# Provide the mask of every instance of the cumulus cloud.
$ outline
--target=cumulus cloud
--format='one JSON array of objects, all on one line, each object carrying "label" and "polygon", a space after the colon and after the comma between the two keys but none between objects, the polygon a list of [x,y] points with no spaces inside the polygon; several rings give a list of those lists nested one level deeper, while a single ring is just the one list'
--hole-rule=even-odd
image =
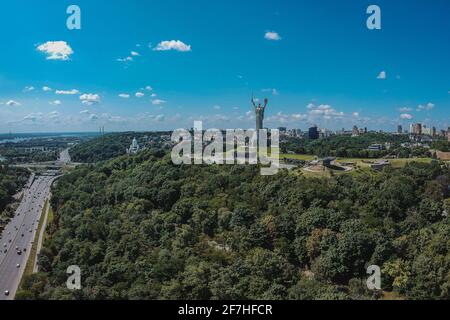
[{"label": "cumulus cloud", "polygon": [[386,79],[387,76],[385,71],[381,71],[377,77],[377,79],[383,80]]},{"label": "cumulus cloud", "polygon": [[273,41],[277,41],[281,40],[281,38],[279,34],[277,32],[273,31],[267,31],[264,36],[265,39],[268,40]]},{"label": "cumulus cloud", "polygon": [[49,118],[52,119],[56,119],[59,115],[60,114],[56,111],[52,111],[54,112],[50,112],[48,115]]},{"label": "cumulus cloud", "polygon": [[98,116],[96,114],[92,114],[89,116],[89,120],[94,121],[98,120]]},{"label": "cumulus cloud", "polygon": [[123,94],[125,93],[117,95],[121,98],[127,99],[131,96],[128,94]]},{"label": "cumulus cloud", "polygon": [[22,90],[25,92],[30,92],[35,90],[36,89],[32,86],[27,86]]},{"label": "cumulus cloud", "polygon": [[412,111],[412,108],[408,107],[403,107],[399,109],[400,112],[405,113]]},{"label": "cumulus cloud", "polygon": [[323,117],[324,119],[341,118],[344,116],[344,112],[339,112],[337,111],[329,105],[323,104],[316,106],[314,104],[310,104],[306,107],[309,109],[308,113],[310,117],[314,118],[315,117]]},{"label": "cumulus cloud", "polygon": [[100,96],[97,94],[84,94],[80,96],[80,99],[84,105],[90,106],[95,104],[99,104],[100,102]]},{"label": "cumulus cloud", "polygon": [[352,116],[357,118],[358,116],[359,118],[359,112],[354,112],[353,111]]},{"label": "cumulus cloud", "polygon": [[42,87],[42,91],[47,92],[49,92],[53,90],[49,87],[47,86],[43,86],[45,87]]},{"label": "cumulus cloud", "polygon": [[[299,121],[303,121],[307,119],[308,119],[308,115],[304,114],[297,114],[299,113],[293,114],[286,114],[282,112],[279,112],[275,115],[267,118],[267,122],[286,124]],[[249,113],[247,113],[247,116],[249,116]]]},{"label": "cumulus cloud", "polygon": [[41,119],[43,114],[41,113],[32,113],[28,115],[23,118],[24,121],[28,121],[35,122],[40,119]]},{"label": "cumulus cloud", "polygon": [[432,103],[430,102],[425,105],[419,105],[416,110],[418,111],[425,110],[431,110],[436,106]]},{"label": "cumulus cloud", "polygon": [[18,102],[14,100],[10,100],[6,102],[6,105],[9,106],[18,106],[22,105]]},{"label": "cumulus cloud", "polygon": [[166,103],[166,101],[159,99],[154,99],[153,101],[152,99],[152,104],[155,105],[160,105]]},{"label": "cumulus cloud", "polygon": [[70,90],[57,90],[56,89],[55,94],[62,95],[75,95],[81,93],[78,90],[74,89]]},{"label": "cumulus cloud", "polygon": [[138,92],[134,95],[138,98],[141,98],[145,96],[145,94],[141,92]]},{"label": "cumulus cloud", "polygon": [[47,60],[60,60],[65,61],[70,59],[70,57],[73,53],[73,51],[71,47],[64,41],[49,41],[43,44],[42,44],[37,47],[37,50],[46,54],[47,54]]},{"label": "cumulus cloud", "polygon": [[277,89],[275,88],[268,88],[260,90],[263,92],[269,92],[273,95],[279,95],[279,93]]},{"label": "cumulus cloud", "polygon": [[150,91],[154,90],[153,89],[151,86],[147,86],[146,85],[145,90]]},{"label": "cumulus cloud", "polygon": [[80,111],[80,114],[88,114],[91,112],[88,110],[84,110]]},{"label": "cumulus cloud", "polygon": [[131,51],[131,56],[140,56],[140,54],[139,53],[135,51]]},{"label": "cumulus cloud", "polygon": [[116,59],[116,61],[121,62],[129,62],[133,61],[133,58],[130,56],[129,56],[125,58],[120,58]]},{"label": "cumulus cloud", "polygon": [[50,104],[53,105],[58,106],[62,104],[63,103],[59,100],[53,100],[55,101],[51,101]]},{"label": "cumulus cloud", "polygon": [[406,113],[402,113],[400,116],[401,119],[408,120],[410,120],[414,117],[410,114]]},{"label": "cumulus cloud", "polygon": [[153,50],[156,51],[166,51],[173,50],[181,52],[187,52],[191,51],[191,46],[186,44],[179,40],[171,40],[169,41],[163,41],[158,44]]}]

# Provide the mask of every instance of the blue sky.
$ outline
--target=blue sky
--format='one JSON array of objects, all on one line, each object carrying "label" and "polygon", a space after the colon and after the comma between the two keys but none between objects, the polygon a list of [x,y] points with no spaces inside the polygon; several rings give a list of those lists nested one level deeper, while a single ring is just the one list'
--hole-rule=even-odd
[{"label": "blue sky", "polygon": [[[306,1],[221,0],[163,1],[125,0],[105,1],[75,1],[27,1],[2,3],[0,25],[3,43],[0,60],[0,132],[73,131],[96,131],[103,125],[107,131],[172,129],[192,126],[194,120],[203,120],[205,127],[230,128],[255,126],[250,101],[252,91],[256,97],[270,99],[265,122],[268,127],[285,126],[304,129],[313,124],[333,129],[357,125],[375,129],[394,130],[397,124],[407,125],[416,121],[442,128],[450,126],[450,2],[445,0],[347,1],[316,0]],[[66,9],[71,3],[81,7],[82,30],[68,30],[66,26]],[[368,30],[366,26],[366,9],[372,3],[381,7],[382,30]]]}]

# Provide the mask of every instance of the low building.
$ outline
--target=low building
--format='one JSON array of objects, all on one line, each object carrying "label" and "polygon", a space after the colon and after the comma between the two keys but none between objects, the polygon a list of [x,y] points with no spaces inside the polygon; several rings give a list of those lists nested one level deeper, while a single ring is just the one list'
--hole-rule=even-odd
[{"label": "low building", "polygon": [[390,162],[387,160],[378,160],[371,164],[371,168],[374,170],[379,171],[383,170],[384,167],[390,166]]},{"label": "low building", "polygon": [[379,144],[374,144],[370,145],[367,149],[370,151],[379,151],[383,150],[383,145]]}]

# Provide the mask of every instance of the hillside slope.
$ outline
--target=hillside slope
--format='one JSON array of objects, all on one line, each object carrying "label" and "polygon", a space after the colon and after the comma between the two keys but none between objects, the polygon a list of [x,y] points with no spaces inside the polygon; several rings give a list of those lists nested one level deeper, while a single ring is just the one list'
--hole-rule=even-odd
[{"label": "hillside slope", "polygon": [[[450,210],[449,194],[450,170],[435,164],[411,164],[402,169],[390,169],[374,175],[358,176],[345,175],[328,179],[307,178],[283,172],[271,177],[263,177],[256,166],[173,166],[170,156],[148,150],[131,157],[121,157],[93,166],[82,166],[61,179],[53,191],[52,205],[55,211],[55,218],[49,228],[49,236],[39,259],[41,272],[26,279],[18,298],[85,299],[370,299],[380,297],[365,288],[367,265],[378,264],[383,270],[383,290],[396,292],[410,299],[423,298],[450,299],[450,219],[442,216],[444,208]],[[77,264],[82,269],[82,290],[70,291],[65,288],[66,267]]]}]

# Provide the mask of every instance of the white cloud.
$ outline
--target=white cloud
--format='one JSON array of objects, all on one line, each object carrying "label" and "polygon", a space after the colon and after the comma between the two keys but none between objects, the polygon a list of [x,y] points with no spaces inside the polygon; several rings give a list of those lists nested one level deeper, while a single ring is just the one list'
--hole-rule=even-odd
[{"label": "white cloud", "polygon": [[48,92],[53,90],[49,87],[47,86],[43,86],[45,87],[42,87],[42,89],[44,92]]},{"label": "white cloud", "polygon": [[54,112],[50,112],[48,115],[48,116],[50,119],[54,119],[58,117],[59,115],[60,114],[56,111],[52,111]]},{"label": "white cloud", "polygon": [[95,104],[99,104],[101,99],[100,100],[100,96],[97,94],[84,94],[80,96],[80,99],[84,105],[86,105],[90,106]]},{"label": "white cloud", "polygon": [[138,92],[134,95],[138,98],[141,98],[145,96],[145,94],[141,92]]},{"label": "white cloud", "polygon": [[353,111],[352,116],[357,118],[358,116],[359,118],[359,112],[354,112]]},{"label": "white cloud", "polygon": [[408,120],[410,120],[414,117],[410,114],[406,113],[402,113],[400,116],[401,119]]},{"label": "white cloud", "polygon": [[418,111],[425,110],[431,110],[436,106],[432,103],[430,102],[425,105],[419,105],[416,110]]},{"label": "white cloud", "polygon": [[383,80],[386,79],[387,76],[385,71],[381,71],[377,77],[377,79]]},{"label": "white cloud", "polygon": [[47,60],[60,60],[65,61],[70,59],[70,57],[73,53],[73,51],[71,47],[64,41],[49,41],[43,44],[42,44],[37,47],[37,50],[46,54],[47,54]]},{"label": "white cloud", "polygon": [[116,61],[121,62],[128,62],[133,61],[133,58],[130,56],[129,56],[125,58],[120,58],[116,59]]},{"label": "white cloud", "polygon": [[216,110],[220,110],[221,108],[221,106],[217,105],[213,106],[213,109]]},{"label": "white cloud", "polygon": [[23,91],[26,92],[30,92],[35,90],[36,89],[32,86],[26,86]]},{"label": "white cloud", "polygon": [[273,41],[277,41],[281,40],[281,39],[280,35],[276,32],[272,31],[267,31],[265,34],[264,38],[267,40]]},{"label": "white cloud", "polygon": [[41,119],[43,114],[39,112],[40,113],[32,113],[28,115],[23,118],[26,121],[30,121],[34,122],[40,119]]},{"label": "white cloud", "polygon": [[119,94],[118,96],[121,98],[127,99],[131,96],[128,94]]},{"label": "white cloud", "polygon": [[399,109],[400,112],[405,113],[412,111],[412,108],[408,107],[403,107]]},{"label": "white cloud", "polygon": [[152,50],[159,51],[163,51],[174,50],[182,52],[187,52],[191,51],[191,46],[186,44],[179,40],[172,40],[168,41],[163,41],[158,44],[156,48]]},{"label": "white cloud", "polygon": [[56,89],[55,94],[62,95],[75,95],[81,93],[78,90],[74,89],[70,90],[57,90]]},{"label": "white cloud", "polygon": [[53,105],[58,106],[62,104],[63,103],[59,100],[53,100],[55,101],[51,101],[50,104]]},{"label": "white cloud", "polygon": [[22,105],[18,102],[14,100],[10,100],[6,102],[6,105],[9,106],[18,106]]},{"label": "white cloud", "polygon": [[155,105],[160,105],[166,103],[166,101],[159,99],[154,99],[153,101],[152,99],[152,104]]},{"label": "white cloud", "polygon": [[140,54],[139,53],[135,51],[131,51],[131,56],[140,56]]},{"label": "white cloud", "polygon": [[152,98],[157,97],[157,94],[156,93],[152,93],[151,96]]},{"label": "white cloud", "polygon": [[327,120],[332,118],[339,119],[343,117],[344,113],[336,110],[329,105],[323,104],[316,106],[315,105],[310,103],[307,107],[309,109],[308,113],[311,118],[322,117]]},{"label": "white cloud", "polygon": [[150,91],[154,90],[153,89],[151,86],[147,86],[146,85],[145,90]]},{"label": "white cloud", "polygon": [[98,116],[96,114],[92,114],[89,116],[89,120],[94,121],[98,120]]},{"label": "white cloud", "polygon": [[263,92],[269,92],[273,95],[279,95],[279,93],[276,88],[268,88],[260,90]]},{"label": "white cloud", "polygon": [[91,112],[88,110],[84,110],[80,111],[80,114],[88,114]]}]

